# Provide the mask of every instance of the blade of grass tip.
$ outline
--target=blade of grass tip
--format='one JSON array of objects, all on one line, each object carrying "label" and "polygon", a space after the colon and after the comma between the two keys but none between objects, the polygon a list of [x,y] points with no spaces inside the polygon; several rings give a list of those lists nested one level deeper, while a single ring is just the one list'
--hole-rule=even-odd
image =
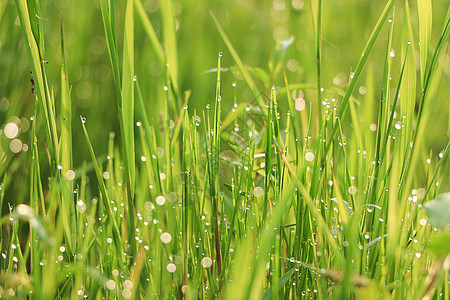
[{"label": "blade of grass tip", "polygon": [[[408,1],[405,1],[404,15],[402,25],[402,57],[407,52],[404,79],[401,86],[400,94],[401,96],[400,100],[401,102],[400,107],[403,115],[412,116],[405,119],[404,132],[402,136],[402,145],[405,150],[405,157],[410,147],[409,147],[412,137],[413,127],[412,129],[414,112],[416,91],[416,71],[415,58],[412,26],[411,25],[410,10]],[[408,47],[413,47],[410,51],[406,51]]]},{"label": "blade of grass tip", "polygon": [[[388,18],[388,15],[394,4],[396,0],[389,0],[385,6],[365,46],[361,56],[358,62],[355,70],[351,77],[349,85],[345,93],[338,110],[337,118],[342,118],[346,109],[349,100],[359,78],[361,74],[363,68],[374,45],[383,25]],[[337,131],[339,124],[336,122],[333,126],[332,132],[330,134],[328,142],[324,153],[328,153],[328,151],[333,141]]]},{"label": "blade of grass tip", "polygon": [[150,41],[158,59],[161,65],[164,66],[166,65],[164,51],[157,37],[156,33],[152,24],[142,4],[141,0],[136,0],[134,1],[135,5],[135,8],[142,23],[143,28],[147,35]]},{"label": "blade of grass tip", "polygon": [[257,104],[261,110],[261,111],[266,112],[265,105],[264,101],[254,82],[239,56],[235,50],[225,32],[216,17],[210,9],[209,11],[210,13],[215,25],[219,32],[226,45],[237,65],[244,79],[251,91],[253,96],[256,100]]},{"label": "blade of grass tip", "polygon": [[[299,138],[297,128],[296,114],[296,110],[294,105],[294,101],[291,96],[292,96],[290,91],[288,82],[285,70],[283,70],[283,74],[285,83],[286,93],[288,105],[290,112],[291,123],[291,127],[293,131],[294,139],[295,139]],[[295,143],[295,153],[296,161],[298,161],[298,143]]]},{"label": "blade of grass tip", "polygon": [[404,72],[407,60],[408,48],[409,47],[407,47],[401,71],[399,76],[399,80],[395,95],[390,114],[387,127],[385,136],[382,148],[381,149],[381,154],[380,159],[383,160],[386,152],[386,144],[387,146],[389,136],[388,135],[392,128],[394,117],[395,110],[400,94],[400,89],[402,82]]},{"label": "blade of grass tip", "polygon": [[432,28],[432,0],[417,0],[419,24],[420,58],[421,81],[422,89],[425,84],[426,75],[427,61],[429,49],[429,44]]},{"label": "blade of grass tip", "polygon": [[319,126],[318,127],[319,134],[323,125],[322,122],[322,106],[321,101],[322,103],[321,96],[322,92],[321,83],[321,69],[322,35],[322,0],[312,1],[312,4],[317,4],[313,6],[313,13],[315,17],[315,33],[316,67],[316,71],[317,79],[316,77],[317,85],[317,109]]},{"label": "blade of grass tip", "polygon": [[51,160],[58,160],[56,154],[58,146],[56,128],[56,124],[52,115],[53,110],[50,106],[51,102],[50,101],[46,83],[42,66],[42,59],[37,39],[33,33],[27,2],[26,0],[15,0],[17,10],[22,30],[24,34],[26,47],[32,70],[33,79],[35,83],[34,87],[36,96],[37,96],[40,110],[43,118],[43,123],[45,127],[44,131],[46,136],[47,145]]},{"label": "blade of grass tip", "polygon": [[[138,79],[135,83],[137,94],[136,93],[139,108],[140,116],[141,120],[142,120],[146,138],[147,145],[149,150],[150,154],[149,158],[157,155],[156,141],[154,131],[151,129],[147,114],[145,109],[145,105],[143,99]],[[154,179],[153,177],[154,182],[157,182],[157,193],[161,194],[163,189],[162,190],[162,185],[161,180],[159,174],[160,174],[159,159],[152,159],[151,162],[153,173]]]},{"label": "blade of grass tip", "polygon": [[[415,168],[419,158],[419,154],[420,146],[424,138],[426,128],[424,126],[430,114],[424,108],[425,103],[426,101],[428,106],[428,96],[429,90],[433,85],[436,74],[438,72],[441,61],[439,59],[440,55],[450,33],[450,7],[449,7],[439,39],[431,61],[430,66],[422,93],[422,97],[416,122],[416,128],[413,139],[413,145],[410,162],[408,168],[405,172],[405,190],[409,190],[414,178]],[[421,119],[425,118],[425,122]]]},{"label": "blade of grass tip", "polygon": [[[214,205],[214,215],[215,223],[214,225],[215,247],[217,266],[217,274],[220,280],[221,276],[222,268],[221,247],[219,231],[219,222],[224,223],[219,220],[219,214],[218,210],[220,194],[219,172],[220,154],[220,134],[221,130],[220,126],[221,118],[221,62],[222,53],[220,51],[218,55],[217,78],[216,84],[215,105],[214,128],[213,147],[214,151],[213,164],[213,168],[212,172],[214,180],[214,188],[215,194],[213,195]],[[219,286],[223,285],[219,280]]]},{"label": "blade of grass tip", "polygon": [[190,250],[189,239],[189,210],[190,203],[189,198],[190,198],[189,189],[190,181],[189,177],[191,162],[191,154],[190,145],[192,144],[191,137],[191,128],[189,122],[189,117],[186,112],[184,115],[184,127],[186,128],[183,132],[183,139],[182,170],[182,202],[183,212],[182,216],[183,240],[183,251],[184,257],[183,272],[184,274],[183,279],[183,283],[187,285],[188,267],[188,260],[189,262],[188,251]]},{"label": "blade of grass tip", "polygon": [[[128,229],[128,241],[134,241],[135,232],[134,215],[134,208],[135,178],[135,151],[134,128],[134,83],[136,79],[134,76],[134,27],[133,4],[133,0],[128,0],[126,5],[124,34],[123,57],[122,95],[121,98],[122,102],[119,108],[120,117],[122,121],[121,124],[123,152],[123,160],[127,177],[126,184],[128,196],[128,219],[127,223]],[[136,244],[131,242],[130,252],[132,256],[136,254]]]},{"label": "blade of grass tip", "polygon": [[73,180],[75,174],[72,169],[72,141],[71,110],[71,103],[70,90],[67,71],[64,43],[64,34],[62,16],[61,19],[61,73],[61,132],[59,149],[60,163],[62,167],[61,171],[62,199],[61,197],[64,220],[64,224],[68,237],[70,251],[73,253],[76,248],[76,221],[75,210],[73,200]]},{"label": "blade of grass tip", "polygon": [[[160,1],[161,12],[162,16],[163,36],[166,53],[166,57],[168,66],[167,67],[171,81],[172,86],[175,93],[175,96],[179,102],[180,101],[179,97],[178,80],[178,66],[177,49],[176,36],[175,23],[175,19],[173,11],[172,0],[167,0],[163,1]],[[179,105],[182,103],[178,103]]]},{"label": "blade of grass tip", "polygon": [[111,205],[110,199],[109,199],[105,184],[103,180],[103,176],[98,163],[87,131],[85,125],[86,119],[80,115],[82,127],[91,157],[94,167],[94,169],[99,186],[103,201],[105,205],[106,214],[108,218],[113,224],[113,231],[116,239],[115,244],[118,248],[118,253],[123,253],[122,246],[120,231],[116,220],[113,215]]},{"label": "blade of grass tip", "polygon": [[117,40],[115,32],[115,26],[113,26],[114,22],[115,16],[112,12],[114,11],[114,4],[107,0],[100,0],[101,10],[103,23],[104,27],[108,51],[111,63],[112,71],[113,76],[116,90],[116,95],[118,104],[120,107],[121,99],[120,101],[121,90],[120,88],[121,86],[119,62],[117,46]]},{"label": "blade of grass tip", "polygon": [[265,192],[264,195],[263,209],[262,224],[265,220],[267,215],[267,207],[269,203],[268,196],[269,198],[269,192],[271,180],[271,175],[270,173],[272,168],[271,163],[272,140],[273,132],[272,134],[273,128],[273,115],[272,111],[274,110],[273,105],[274,107],[274,102],[273,98],[275,93],[274,89],[272,87],[269,108],[267,116],[266,136],[265,155],[265,166],[264,189]]},{"label": "blade of grass tip", "polygon": [[430,67],[426,75],[424,86],[422,88],[422,100],[419,105],[419,109],[417,118],[417,122],[419,125],[421,120],[425,103],[428,103],[428,96],[430,89],[434,82],[434,78],[436,75],[438,67],[440,62],[439,58],[442,50],[445,44],[450,32],[450,8],[449,6],[447,13],[441,33],[431,61],[430,63]]},{"label": "blade of grass tip", "polygon": [[180,115],[177,121],[177,123],[174,130],[173,131],[171,142],[171,151],[175,151],[176,142],[178,141],[178,138],[183,127],[182,125],[185,125],[183,121],[186,114],[187,115],[188,115],[188,111],[187,111],[189,99],[190,99],[191,91],[186,91],[184,94],[183,108],[180,113]]},{"label": "blade of grass tip", "polygon": [[[390,108],[389,100],[390,96],[390,82],[389,78],[391,77],[391,61],[390,52],[392,48],[392,44],[394,24],[394,20],[391,19],[388,36],[385,55],[383,75],[382,77],[381,98],[379,105],[377,129],[376,145],[375,162],[379,162],[382,156],[383,147],[387,145],[384,144],[384,137],[388,138],[389,132],[387,126]],[[374,204],[376,200],[379,175],[381,164],[375,163],[373,170],[373,177],[374,179],[371,184],[369,192],[369,203]],[[371,223],[372,225],[372,220],[367,221],[367,230]]]},{"label": "blade of grass tip", "polygon": [[35,0],[27,0],[28,10],[28,16],[31,24],[32,32],[36,41],[36,43],[39,47],[41,55],[44,56],[44,48],[42,30],[42,26],[40,26],[40,15],[41,17],[40,10],[40,5],[39,1]]}]

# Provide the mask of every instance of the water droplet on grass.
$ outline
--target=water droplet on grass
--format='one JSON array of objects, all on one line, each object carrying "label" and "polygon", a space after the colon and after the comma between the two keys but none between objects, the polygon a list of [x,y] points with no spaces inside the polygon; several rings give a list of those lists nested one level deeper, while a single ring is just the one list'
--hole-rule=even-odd
[{"label": "water droplet on grass", "polygon": [[302,98],[298,98],[296,99],[295,100],[295,109],[298,111],[303,111],[305,108],[306,104],[304,99]]},{"label": "water droplet on grass", "polygon": [[189,289],[188,285],[184,285],[181,287],[181,291],[183,294],[187,294],[189,290]]},{"label": "water droplet on grass", "polygon": [[20,216],[22,216],[30,218],[34,216],[34,212],[33,208],[28,205],[24,204],[19,204],[16,208],[16,213]]},{"label": "water droplet on grass", "polygon": [[106,282],[106,287],[110,290],[112,290],[116,288],[116,284],[114,280],[111,279]]},{"label": "water droplet on grass", "polygon": [[166,232],[162,233],[164,234],[161,234],[160,238],[163,243],[166,244],[170,243],[170,242],[172,238],[170,234]]},{"label": "water droplet on grass", "polygon": [[305,158],[308,162],[312,162],[313,161],[315,156],[313,152],[308,151],[307,153],[306,151]]},{"label": "water droplet on grass", "polygon": [[164,197],[160,195],[161,196],[157,196],[155,200],[157,204],[161,206],[165,204],[165,199]]},{"label": "water droplet on grass", "polygon": [[131,289],[133,286],[133,284],[131,280],[125,280],[123,283],[123,287],[126,289]]},{"label": "water droplet on grass", "polygon": [[5,125],[4,129],[4,133],[7,138],[11,139],[15,138],[18,134],[19,133],[19,129],[17,125],[18,124],[13,123],[9,123]]},{"label": "water droplet on grass", "polygon": [[166,268],[168,272],[173,273],[176,271],[176,265],[172,263],[169,263]]},{"label": "water droplet on grass", "polygon": [[79,199],[81,200],[78,200],[76,210],[77,208],[77,212],[82,213],[84,213],[86,210],[86,205],[83,200]]},{"label": "water droplet on grass", "polygon": [[19,139],[13,139],[10,143],[9,148],[10,146],[10,150],[14,153],[19,153],[22,149],[23,144],[22,143]]},{"label": "water droplet on grass", "polygon": [[204,257],[201,261],[202,266],[205,268],[210,268],[212,265],[212,259],[209,257]]},{"label": "water droplet on grass", "polygon": [[72,170],[67,170],[65,174],[65,176],[66,180],[71,181],[75,179],[75,175],[76,175],[74,171]]},{"label": "water droplet on grass", "polygon": [[263,196],[264,192],[264,191],[261,187],[257,186],[259,187],[255,187],[253,191],[253,195],[258,198]]},{"label": "water droplet on grass", "polygon": [[177,200],[177,194],[174,192],[170,192],[172,193],[167,194],[167,200],[172,203],[175,203]]}]

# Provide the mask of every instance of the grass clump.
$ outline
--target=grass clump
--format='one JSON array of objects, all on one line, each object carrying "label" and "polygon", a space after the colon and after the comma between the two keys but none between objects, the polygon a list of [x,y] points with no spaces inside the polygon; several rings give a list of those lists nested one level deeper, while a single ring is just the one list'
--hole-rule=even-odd
[{"label": "grass clump", "polygon": [[[302,10],[309,10],[311,57],[302,67],[295,58],[302,47],[301,36],[285,36],[282,26],[273,31],[276,41],[267,60],[268,69],[249,67],[233,40],[235,33],[214,7],[205,12],[213,43],[223,46],[211,65],[200,63],[209,101],[202,102],[191,77],[198,74],[183,69],[190,59],[178,31],[183,8],[188,13],[196,6],[172,1],[151,2],[99,0],[95,21],[102,24],[101,37],[90,41],[96,79],[89,83],[90,67],[82,68],[79,76],[71,72],[66,22],[49,13],[48,2],[16,0],[14,4],[0,4],[17,12],[22,36],[12,30],[11,37],[26,40],[21,49],[29,55],[26,66],[32,70],[31,112],[23,102],[2,99],[0,165],[2,219],[0,296],[6,298],[175,299],[349,299],[448,299],[449,233],[449,144],[444,123],[448,103],[440,100],[449,88],[439,81],[448,74],[448,37],[450,30],[450,12],[437,14],[440,24],[434,26],[431,1],[417,1],[418,15],[408,1],[385,1],[367,34],[358,40],[361,52],[351,58],[354,71],[336,69],[327,61],[333,47],[340,48],[323,37],[330,31],[328,1],[278,1],[270,2],[272,18],[286,27],[295,26]],[[87,90],[107,99],[100,107],[86,105]],[[46,25],[58,21],[58,38],[48,41]],[[15,100],[21,88],[7,82],[4,96]],[[47,63],[51,53],[58,53],[58,69]],[[152,67],[150,74],[142,67],[144,60]],[[427,136],[431,130],[440,133],[434,140]],[[33,114],[29,119],[17,117],[21,112]],[[444,102],[445,111],[434,107]],[[101,90],[105,84],[113,91]],[[145,36],[147,46],[140,44]]]}]

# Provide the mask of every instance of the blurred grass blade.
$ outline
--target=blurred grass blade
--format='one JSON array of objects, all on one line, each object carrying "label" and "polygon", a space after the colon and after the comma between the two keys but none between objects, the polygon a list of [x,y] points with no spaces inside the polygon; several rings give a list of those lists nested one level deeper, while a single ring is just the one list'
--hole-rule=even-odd
[{"label": "blurred grass blade", "polygon": [[[288,282],[291,276],[295,273],[295,269],[293,268],[287,272],[281,277],[279,278],[278,287],[280,289]],[[264,300],[269,300],[273,298],[272,295],[272,287],[269,287],[263,295],[261,299]]]},{"label": "blurred grass blade", "polygon": [[123,254],[120,230],[117,223],[115,218],[114,218],[111,206],[111,202],[109,198],[108,194],[98,162],[96,157],[88,134],[85,125],[86,119],[80,116],[82,127],[84,134],[88,147],[92,161],[94,165],[94,169],[103,201],[106,208],[106,214],[109,220],[113,221],[113,226],[114,238],[118,239],[114,244],[121,249],[119,253]]},{"label": "blurred grass blade", "polygon": [[108,0],[100,0],[101,10],[103,23],[105,31],[107,47],[110,58],[113,76],[116,90],[116,94],[118,106],[121,106],[121,101],[120,97],[121,93],[121,86],[120,73],[118,53],[117,44],[117,39],[115,27],[115,22],[114,5],[114,1]]},{"label": "blurred grass blade", "polygon": [[142,23],[144,29],[150,41],[158,59],[161,65],[164,66],[166,65],[164,51],[157,37],[156,33],[152,24],[142,4],[141,0],[136,0],[134,1],[135,5],[135,8]]},{"label": "blurred grass blade", "polygon": [[172,0],[167,0],[163,1],[160,1],[161,12],[162,16],[163,36],[164,43],[166,52],[167,66],[168,72],[171,80],[171,84],[176,97],[178,101],[182,101],[179,97],[178,78],[178,58],[176,36],[175,23],[175,19],[173,11]]},{"label": "blurred grass blade", "polygon": [[273,84],[277,74],[279,73],[282,67],[283,61],[286,54],[286,52],[289,47],[289,46],[293,44],[295,39],[291,36],[289,39],[281,41],[277,41],[275,47],[272,51],[268,64],[270,72],[272,77],[271,80],[271,84]]},{"label": "blurred grass blade", "polygon": [[75,173],[73,171],[72,160],[72,127],[71,122],[72,118],[71,109],[71,104],[70,89],[68,77],[64,43],[64,36],[63,23],[61,18],[61,114],[60,118],[61,124],[61,132],[59,149],[60,163],[62,167],[61,172],[61,199],[63,223],[66,229],[66,233],[68,237],[70,252],[75,254],[76,244],[76,220],[74,203],[73,198],[73,182]]},{"label": "blurred grass blade", "polygon": [[432,0],[417,0],[418,13],[419,21],[419,31],[420,53],[420,61],[421,79],[421,83],[422,89],[424,88],[426,76],[427,65],[427,61],[429,49],[429,43],[431,35],[432,23]]},{"label": "blurred grass blade", "polygon": [[[19,17],[22,30],[24,34],[26,43],[25,44],[31,65],[33,78],[35,83],[35,92],[38,99],[39,106],[43,119],[43,123],[45,127],[44,131],[46,135],[48,149],[51,158],[55,163],[58,159],[57,155],[58,143],[53,103],[50,98],[46,80],[45,71],[42,67],[42,63],[44,63],[40,47],[43,42],[40,32],[39,35],[39,41],[37,41],[33,31],[33,27],[40,26],[33,17],[33,25],[31,24],[30,15],[31,13],[28,8],[26,0],[15,0],[17,10]],[[35,3],[34,8],[39,6]],[[40,27],[37,31],[41,32]]]},{"label": "blurred grass blade", "polygon": [[[388,15],[392,8],[396,0],[389,0],[382,12],[365,46],[361,56],[359,60],[355,70],[351,77],[351,79],[344,96],[340,104],[338,111],[338,117],[342,118],[347,107],[348,102],[359,78],[361,74],[363,68],[365,64],[379,34],[383,25],[388,18]],[[330,134],[328,143],[325,150],[325,154],[327,153],[333,141],[337,131],[339,122],[336,122]]]},{"label": "blurred grass blade", "polygon": [[[119,108],[120,117],[122,121],[121,124],[122,142],[124,155],[123,159],[127,178],[126,183],[128,198],[127,196],[128,206],[127,222],[128,230],[128,239],[134,241],[135,234],[134,213],[135,175],[135,147],[134,124],[134,83],[135,79],[134,70],[134,27],[133,4],[133,0],[128,0],[126,8],[125,17],[124,37],[123,56],[122,96],[121,98],[122,102]],[[130,243],[130,252],[133,257],[136,254],[135,243]]]},{"label": "blurred grass blade", "polygon": [[232,56],[236,63],[250,90],[258,105],[262,111],[266,111],[264,102],[259,91],[258,90],[254,82],[236,51],[235,50],[225,32],[216,17],[211,10],[209,10],[215,25]]},{"label": "blurred grass blade", "polygon": [[[403,115],[410,116],[414,115],[414,111],[416,91],[416,69],[415,60],[414,41],[408,1],[405,0],[404,19],[402,23],[402,48],[401,53],[402,57],[406,54],[406,62],[404,76],[400,90],[400,107]],[[413,118],[408,118],[405,121],[405,132],[402,137],[402,142],[403,148],[407,148],[412,138],[412,134]],[[407,51],[408,46],[411,50]]]}]

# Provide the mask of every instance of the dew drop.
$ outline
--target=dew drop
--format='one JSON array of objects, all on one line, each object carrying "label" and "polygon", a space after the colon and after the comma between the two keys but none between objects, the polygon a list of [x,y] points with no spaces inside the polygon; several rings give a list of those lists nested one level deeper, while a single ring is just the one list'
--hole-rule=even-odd
[{"label": "dew drop", "polygon": [[258,187],[255,187],[253,191],[253,195],[258,198],[263,196],[264,192],[264,191],[261,187],[257,186]]},{"label": "dew drop", "polygon": [[170,234],[166,232],[162,233],[164,234],[161,234],[160,238],[163,243],[166,244],[170,243],[170,242],[172,238]]},{"label": "dew drop", "polygon": [[212,259],[209,257],[204,257],[201,261],[202,266],[205,268],[210,268],[212,265]]},{"label": "dew drop", "polygon": [[313,161],[315,156],[313,152],[308,151],[307,153],[306,151],[305,158],[308,162],[312,162]]},{"label": "dew drop", "polygon": [[164,197],[160,195],[161,196],[157,196],[155,200],[156,203],[161,206],[165,204],[165,200],[166,201]]},{"label": "dew drop", "polygon": [[106,282],[106,287],[110,290],[112,290],[116,288],[116,284],[114,280],[111,279]]},{"label": "dew drop", "polygon": [[174,273],[176,270],[176,265],[172,263],[169,263],[166,268],[169,273]]},{"label": "dew drop", "polygon": [[348,189],[349,194],[351,195],[355,195],[357,191],[357,188],[354,186],[350,186]]}]

